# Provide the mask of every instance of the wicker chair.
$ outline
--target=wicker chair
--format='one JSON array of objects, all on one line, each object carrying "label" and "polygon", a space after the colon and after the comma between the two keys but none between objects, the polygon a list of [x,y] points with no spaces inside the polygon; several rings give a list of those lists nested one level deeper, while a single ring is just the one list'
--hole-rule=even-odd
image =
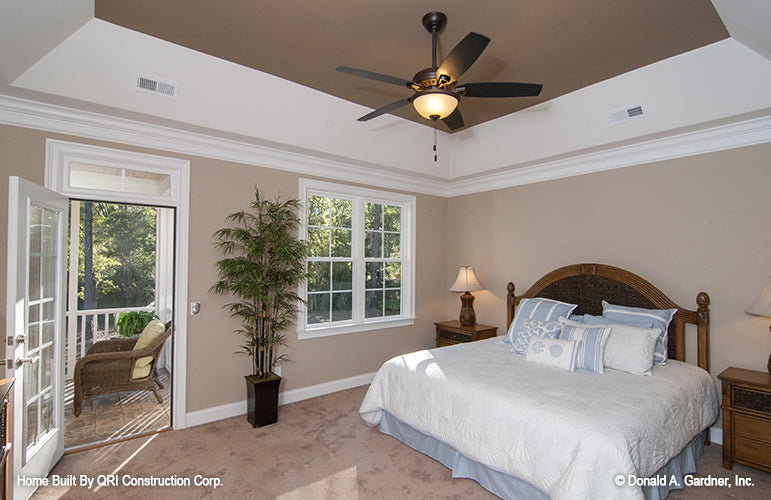
[{"label": "wicker chair", "polygon": [[[99,395],[122,391],[148,390],[153,392],[160,404],[163,400],[154,385],[164,388],[157,378],[155,371],[156,362],[166,340],[172,333],[173,329],[167,322],[165,332],[145,348],[138,350],[133,350],[138,338],[132,338],[110,339],[94,343],[88,350],[85,356],[76,362],[74,372],[74,414],[77,418],[80,414],[83,400]],[[134,367],[137,359],[151,355],[152,359],[148,375],[140,378],[133,378]]]}]

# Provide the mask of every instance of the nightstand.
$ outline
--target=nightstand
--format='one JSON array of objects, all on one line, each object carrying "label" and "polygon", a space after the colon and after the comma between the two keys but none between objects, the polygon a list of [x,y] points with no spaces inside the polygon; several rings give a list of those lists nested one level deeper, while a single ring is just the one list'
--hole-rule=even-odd
[{"label": "nightstand", "polygon": [[722,382],[723,440],[723,467],[728,470],[732,469],[733,461],[771,473],[771,378],[770,373],[730,367],[717,376]]},{"label": "nightstand", "polygon": [[478,324],[471,326],[462,326],[458,320],[453,321],[439,322],[435,323],[436,327],[436,345],[439,347],[491,338],[497,336],[497,327]]}]

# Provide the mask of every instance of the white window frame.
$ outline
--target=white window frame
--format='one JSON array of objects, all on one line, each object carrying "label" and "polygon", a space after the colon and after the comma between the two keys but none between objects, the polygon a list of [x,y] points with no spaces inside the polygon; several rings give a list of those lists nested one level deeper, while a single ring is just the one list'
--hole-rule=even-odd
[{"label": "white window frame", "polygon": [[[301,221],[300,234],[302,238],[307,239],[307,214],[306,207],[309,196],[316,195],[337,198],[353,199],[353,222],[352,245],[354,293],[353,299],[354,319],[347,321],[307,325],[307,308],[302,303],[298,313],[297,328],[298,340],[413,325],[415,318],[415,280],[416,200],[414,196],[316,180],[299,178],[299,196],[302,203],[299,215]],[[363,205],[368,202],[401,207],[401,240],[400,245],[402,266],[401,315],[371,318],[363,318],[364,296],[364,279],[362,273],[364,258],[363,242],[364,230],[364,214]],[[298,288],[298,294],[303,300],[307,299],[307,284],[305,280]]]}]

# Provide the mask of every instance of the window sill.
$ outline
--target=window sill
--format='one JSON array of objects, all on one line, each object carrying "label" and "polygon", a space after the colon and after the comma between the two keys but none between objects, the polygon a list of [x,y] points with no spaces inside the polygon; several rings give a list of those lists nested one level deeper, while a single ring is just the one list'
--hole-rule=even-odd
[{"label": "window sill", "polygon": [[357,324],[348,324],[321,326],[302,330],[298,328],[298,340],[302,340],[337,335],[394,328],[414,325],[415,317],[399,317],[391,319],[379,319]]}]

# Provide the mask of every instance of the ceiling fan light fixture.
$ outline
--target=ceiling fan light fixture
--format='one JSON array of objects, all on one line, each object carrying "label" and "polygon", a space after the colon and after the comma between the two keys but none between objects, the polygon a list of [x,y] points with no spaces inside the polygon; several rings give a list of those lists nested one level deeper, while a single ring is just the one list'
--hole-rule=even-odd
[{"label": "ceiling fan light fixture", "polygon": [[459,100],[458,96],[454,93],[446,90],[438,89],[431,89],[421,91],[415,96],[412,102],[415,109],[420,115],[428,119],[442,119],[450,115],[457,107]]}]

